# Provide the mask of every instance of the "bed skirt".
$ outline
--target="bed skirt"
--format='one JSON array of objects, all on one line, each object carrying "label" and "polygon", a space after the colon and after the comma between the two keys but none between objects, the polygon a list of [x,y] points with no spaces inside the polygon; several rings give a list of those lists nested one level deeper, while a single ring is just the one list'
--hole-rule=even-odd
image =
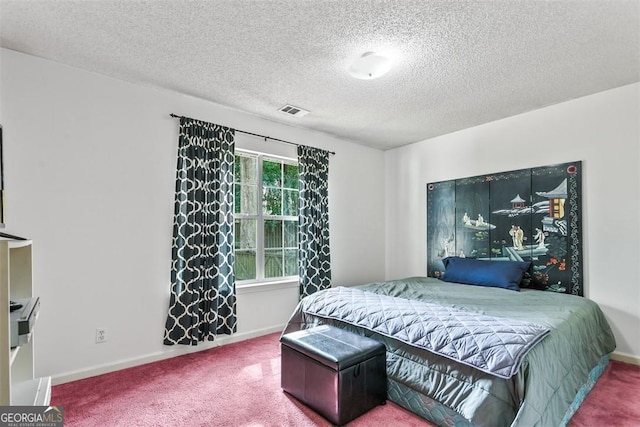
[{"label": "bed skirt", "polygon": [[427,420],[441,427],[461,427],[474,426],[466,418],[449,408],[441,404],[427,396],[403,384],[392,379],[388,378],[388,399],[397,404]]},{"label": "bed skirt", "polygon": [[581,405],[599,378],[604,372],[610,359],[608,354],[601,358],[597,365],[590,371],[587,381],[581,386],[576,395],[574,400],[568,409],[566,414],[561,422],[560,427],[565,427]]},{"label": "bed skirt", "polygon": [[[471,422],[458,413],[410,387],[392,379],[388,379],[388,398],[393,402],[429,421],[441,427],[469,427],[474,425]],[[581,386],[566,413],[559,427],[565,427],[574,415],[596,383],[599,378],[604,372],[609,362],[609,355],[604,355],[590,372],[587,381]]]}]

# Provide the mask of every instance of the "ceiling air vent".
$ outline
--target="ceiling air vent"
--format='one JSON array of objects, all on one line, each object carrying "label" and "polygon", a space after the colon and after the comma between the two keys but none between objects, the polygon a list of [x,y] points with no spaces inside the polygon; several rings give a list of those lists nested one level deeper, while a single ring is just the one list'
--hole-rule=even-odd
[{"label": "ceiling air vent", "polygon": [[279,109],[278,111],[297,117],[302,117],[308,114],[310,112],[301,108],[290,105],[287,104]]}]

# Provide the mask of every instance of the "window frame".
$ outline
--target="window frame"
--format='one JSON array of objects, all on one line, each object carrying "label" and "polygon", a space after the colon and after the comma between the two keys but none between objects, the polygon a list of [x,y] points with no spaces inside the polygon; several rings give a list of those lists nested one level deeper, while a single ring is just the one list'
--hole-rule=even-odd
[{"label": "window frame", "polygon": [[[299,282],[299,274],[288,276],[284,276],[265,278],[265,247],[264,224],[266,220],[293,221],[299,224],[299,215],[294,216],[276,215],[265,215],[263,211],[263,198],[264,190],[263,165],[264,159],[286,164],[295,165],[298,169],[298,163],[297,159],[250,150],[236,148],[235,153],[236,156],[244,156],[256,158],[257,166],[257,183],[256,187],[257,207],[257,214],[234,213],[234,228],[236,219],[253,219],[256,223],[256,278],[252,279],[236,280],[236,286],[239,288],[257,285],[265,285],[282,283]],[[236,178],[234,176],[234,195],[235,193]],[[288,249],[284,245],[284,237],[283,242],[282,250]],[[283,180],[280,188],[285,189]]]}]

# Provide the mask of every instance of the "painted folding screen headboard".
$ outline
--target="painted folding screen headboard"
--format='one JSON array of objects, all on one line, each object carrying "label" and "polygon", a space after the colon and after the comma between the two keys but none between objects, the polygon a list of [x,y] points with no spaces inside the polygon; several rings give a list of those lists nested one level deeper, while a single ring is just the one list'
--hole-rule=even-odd
[{"label": "painted folding screen headboard", "polygon": [[427,184],[427,267],[429,277],[439,277],[444,271],[443,258],[450,256],[463,256],[481,259],[503,259],[531,261],[530,278],[522,286],[583,296],[581,209],[582,161],[567,163],[484,175]]}]

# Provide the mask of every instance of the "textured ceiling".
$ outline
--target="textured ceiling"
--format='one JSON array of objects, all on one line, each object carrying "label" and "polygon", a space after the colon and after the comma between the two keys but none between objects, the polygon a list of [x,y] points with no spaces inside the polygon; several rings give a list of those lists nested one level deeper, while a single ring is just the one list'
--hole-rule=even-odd
[{"label": "textured ceiling", "polygon": [[[164,1],[76,1],[0,0],[0,46],[132,82],[175,90],[290,125],[314,129],[372,147],[388,149],[627,84],[640,81],[640,1],[607,0],[599,1],[330,1],[326,0]],[[352,60],[367,51],[388,52],[395,62],[391,72],[376,80],[356,80],[345,72]],[[312,111],[302,119],[288,116],[276,110],[287,103]]]}]

